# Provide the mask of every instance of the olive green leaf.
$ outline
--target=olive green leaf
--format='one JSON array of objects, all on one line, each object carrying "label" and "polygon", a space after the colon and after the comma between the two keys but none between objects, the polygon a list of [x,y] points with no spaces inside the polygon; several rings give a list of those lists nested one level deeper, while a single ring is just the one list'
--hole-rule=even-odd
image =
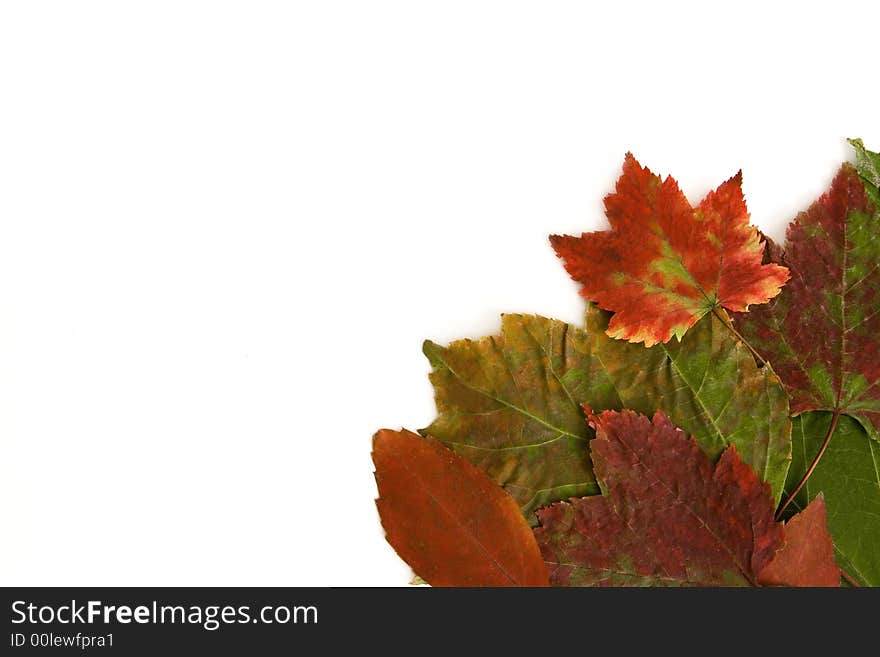
[{"label": "olive green leaf", "polygon": [[586,442],[593,437],[579,405],[586,403],[602,408],[614,406],[619,402],[599,363],[591,357],[589,334],[564,322],[535,316],[507,314],[502,317],[501,335],[476,341],[460,340],[445,348],[427,340],[422,347],[434,370],[430,376],[440,417],[420,433],[434,437],[488,473],[515,498],[530,521],[533,510],[556,500],[599,493],[592,469]]},{"label": "olive green leaf", "polygon": [[557,500],[599,493],[586,444],[594,435],[583,418],[582,404],[597,410],[631,409],[647,415],[661,409],[680,427],[694,436],[713,459],[732,443],[743,457],[772,488],[776,499],[780,496],[789,464],[791,446],[787,399],[777,378],[769,367],[759,368],[748,351],[714,313],[704,317],[679,341],[648,348],[612,339],[605,334],[610,314],[591,306],[587,310],[585,331],[557,320],[525,315],[503,315],[501,335],[477,340],[461,340],[444,347],[426,340],[423,349],[433,368],[431,375],[439,417],[421,433],[432,436],[486,471],[515,498],[531,522],[533,510]]},{"label": "olive green leaf", "polygon": [[757,367],[748,348],[732,334],[725,322],[729,321],[723,311],[708,315],[692,328],[681,342],[673,341],[647,349],[618,340],[603,339],[607,313],[591,308],[587,319],[595,324],[593,355],[602,363],[620,398],[620,406],[647,415],[659,409],[664,411],[673,423],[694,436],[712,459],[716,458],[731,444],[735,446],[743,460],[754,468],[761,479],[771,484],[776,502],[780,497],[790,462],[791,434],[788,400],[781,383],[770,366]]}]

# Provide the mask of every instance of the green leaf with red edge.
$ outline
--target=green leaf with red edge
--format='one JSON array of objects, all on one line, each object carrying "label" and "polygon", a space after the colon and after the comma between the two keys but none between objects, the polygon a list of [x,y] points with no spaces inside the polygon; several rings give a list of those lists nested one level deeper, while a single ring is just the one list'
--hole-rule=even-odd
[{"label": "green leaf with red edge", "polygon": [[373,438],[373,458],[378,491],[377,507],[390,544],[421,578],[433,586],[546,586],[548,582],[546,569],[531,531],[514,500],[480,470],[432,439],[425,439],[411,432],[382,429]]},{"label": "green leaf with red edge", "polygon": [[766,260],[789,267],[793,277],[781,294],[770,304],[733,317],[737,328],[765,359],[771,362],[790,394],[792,413],[796,415],[806,411],[840,411],[857,419],[874,439],[880,439],[880,238],[879,190],[868,179],[876,174],[868,165],[876,155],[863,151],[861,170],[845,163],[835,177],[828,192],[795,218],[788,228],[784,250],[771,244],[766,252]]},{"label": "green leaf with red edge", "polygon": [[[781,551],[785,542],[783,526],[775,522],[770,488],[740,458],[734,446],[727,449],[715,466],[694,440],[672,424],[662,412],[655,413],[653,420],[631,411],[609,412],[589,416],[597,436],[590,444],[594,468],[604,495],[559,502],[537,512],[542,525],[534,530],[549,570],[551,584],[559,586],[624,586],[761,585],[764,571],[784,571],[793,557],[807,551],[823,578],[835,565],[824,541],[817,549],[803,543],[823,539],[813,520],[806,520],[811,532],[791,531],[788,551]],[[778,554],[782,561],[772,566]]]},{"label": "green leaf with red edge", "polygon": [[649,345],[668,342],[675,335],[678,339],[703,316],[721,306],[733,311],[746,311],[751,304],[763,304],[777,295],[789,276],[785,268],[775,264],[761,264],[763,249],[757,230],[750,225],[739,173],[706,196],[696,208],[692,207],[671,176],[664,180],[642,167],[631,154],[627,154],[616,191],[605,198],[606,213],[612,229],[573,236],[551,236],[551,242],[572,278],[582,285],[581,294],[601,307],[615,313],[608,327],[608,336]]}]

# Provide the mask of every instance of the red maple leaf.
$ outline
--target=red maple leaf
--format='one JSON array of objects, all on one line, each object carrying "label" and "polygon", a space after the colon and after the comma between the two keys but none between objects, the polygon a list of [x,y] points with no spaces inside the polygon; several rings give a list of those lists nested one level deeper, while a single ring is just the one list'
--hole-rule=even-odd
[{"label": "red maple leaf", "polygon": [[[589,418],[597,433],[591,444],[594,469],[604,495],[562,501],[538,511],[541,526],[534,530],[554,586],[656,586],[801,584],[829,583],[836,570],[824,521],[814,509],[805,519],[791,521],[789,532],[775,522],[770,489],[740,457],[733,446],[727,448],[715,466],[694,440],[673,425],[659,410],[652,420],[633,411],[607,412]],[[807,573],[794,573],[801,565],[813,569]]]},{"label": "red maple leaf", "polygon": [[606,196],[605,207],[612,230],[584,233],[580,237],[552,235],[550,241],[572,278],[582,285],[581,294],[605,309],[615,313],[608,326],[608,336],[651,345],[681,336],[703,316],[719,307],[745,312],[751,304],[764,303],[776,296],[788,278],[787,268],[774,264],[762,264],[763,248],[758,232],[751,226],[741,187],[741,172],[707,195],[696,208],[691,206],[674,179],[657,177],[628,154],[615,193]]}]

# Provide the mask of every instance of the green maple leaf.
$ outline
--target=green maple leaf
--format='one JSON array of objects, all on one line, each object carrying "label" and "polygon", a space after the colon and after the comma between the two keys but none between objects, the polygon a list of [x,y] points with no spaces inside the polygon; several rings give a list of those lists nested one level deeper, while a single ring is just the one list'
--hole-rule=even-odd
[{"label": "green maple leaf", "polygon": [[649,348],[609,338],[605,333],[610,315],[592,306],[588,307],[585,331],[560,321],[525,315],[504,315],[501,334],[477,341],[462,340],[443,347],[427,340],[423,348],[433,367],[432,377],[439,417],[421,433],[432,436],[486,471],[514,497],[530,520],[534,510],[556,500],[599,493],[586,444],[594,435],[583,420],[582,403],[596,410],[630,409],[647,414],[662,409],[680,428],[693,435],[710,457],[717,458],[729,444],[735,445],[742,457],[771,487],[776,500],[781,493],[789,464],[791,445],[787,397],[770,367],[759,368],[745,346],[733,336],[717,315],[706,315],[678,342]]}]

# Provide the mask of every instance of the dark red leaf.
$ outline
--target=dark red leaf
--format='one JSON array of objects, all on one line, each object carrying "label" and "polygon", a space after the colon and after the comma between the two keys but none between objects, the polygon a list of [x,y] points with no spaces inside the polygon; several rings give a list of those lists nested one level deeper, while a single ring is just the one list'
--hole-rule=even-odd
[{"label": "dark red leaf", "polygon": [[605,494],[558,503],[537,512],[542,526],[534,531],[555,585],[658,586],[717,585],[758,585],[758,574],[768,565],[782,544],[782,526],[774,522],[770,490],[740,458],[733,446],[727,449],[715,466],[695,442],[672,424],[664,414],[658,411],[652,420],[631,411],[607,412],[589,417],[597,432],[591,446],[595,472]]}]

